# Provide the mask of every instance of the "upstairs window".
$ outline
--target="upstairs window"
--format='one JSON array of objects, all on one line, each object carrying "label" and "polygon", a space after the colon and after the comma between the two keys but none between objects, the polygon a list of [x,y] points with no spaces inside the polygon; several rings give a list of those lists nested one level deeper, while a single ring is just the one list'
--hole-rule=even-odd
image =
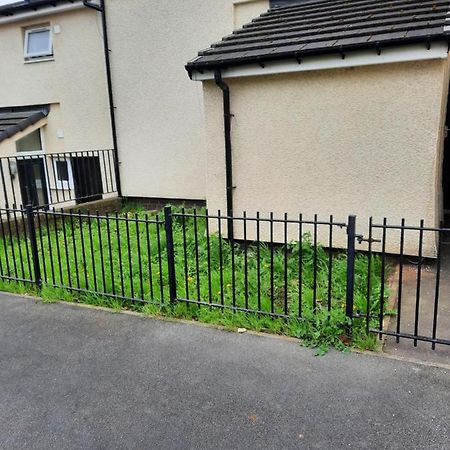
[{"label": "upstairs window", "polygon": [[26,60],[30,60],[44,58],[52,57],[53,55],[52,36],[50,27],[40,27],[25,30],[24,56]]}]

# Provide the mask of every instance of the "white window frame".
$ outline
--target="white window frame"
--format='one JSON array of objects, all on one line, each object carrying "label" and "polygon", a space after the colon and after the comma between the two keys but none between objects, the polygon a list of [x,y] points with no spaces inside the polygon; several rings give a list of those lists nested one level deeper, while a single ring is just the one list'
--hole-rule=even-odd
[{"label": "white window frame", "polygon": [[[71,160],[69,156],[69,158],[63,157],[65,158],[58,158],[52,157],[54,171],[55,177],[55,184],[57,189],[74,190],[73,174]],[[68,177],[68,181],[59,180],[58,162],[67,162]]]},{"label": "white window frame", "polygon": [[[24,56],[26,60],[30,60],[42,58],[42,59],[53,58],[53,40],[52,31],[50,26],[44,26],[42,27],[30,28],[25,30],[24,49]],[[30,34],[37,32],[41,32],[44,31],[49,31],[49,44],[47,52],[43,53],[28,53],[28,43]]]}]

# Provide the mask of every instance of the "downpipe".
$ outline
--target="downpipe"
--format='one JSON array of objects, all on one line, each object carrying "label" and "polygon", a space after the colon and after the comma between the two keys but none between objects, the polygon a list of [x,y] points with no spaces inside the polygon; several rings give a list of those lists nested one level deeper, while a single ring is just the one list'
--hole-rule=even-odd
[{"label": "downpipe", "polygon": [[231,125],[231,119],[232,117],[230,105],[230,93],[229,86],[223,81],[221,71],[216,69],[215,74],[215,83],[221,90],[223,94],[223,105],[224,127],[225,153],[226,175],[226,188],[227,218],[228,239],[232,241],[234,240],[233,207],[233,188],[234,190],[233,182],[232,159]]},{"label": "downpipe", "polygon": [[100,0],[100,3],[96,3],[90,0],[83,0],[83,4],[87,7],[95,10],[101,13],[103,38],[106,73],[108,94],[110,114],[111,127],[113,143],[114,158],[115,160],[114,169],[116,181],[117,191],[119,198],[122,197],[122,193],[120,176],[117,132],[113,91],[110,58],[110,54],[108,32],[106,13],[105,0]]}]

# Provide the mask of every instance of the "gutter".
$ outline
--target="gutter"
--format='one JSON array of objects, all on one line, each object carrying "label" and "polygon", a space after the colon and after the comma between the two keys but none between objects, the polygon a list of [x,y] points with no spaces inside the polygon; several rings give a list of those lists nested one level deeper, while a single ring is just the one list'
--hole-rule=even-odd
[{"label": "gutter", "polygon": [[115,114],[114,97],[112,83],[112,79],[110,59],[110,53],[107,24],[105,0],[100,0],[100,3],[96,3],[91,0],[83,0],[83,5],[94,10],[101,13],[104,49],[105,62],[107,82],[110,116],[111,127],[113,143],[114,160],[114,169],[118,196],[122,198],[122,194],[119,165],[120,165],[119,158],[117,132],[116,119]]},{"label": "gutter", "polygon": [[220,70],[216,70],[214,75],[216,84],[221,90],[223,94],[223,104],[224,126],[225,152],[226,176],[226,192],[227,214],[227,221],[228,239],[232,241],[234,238],[233,213],[233,189],[232,154],[231,129],[231,117],[232,117],[230,105],[230,95],[229,86],[222,80],[222,74]]},{"label": "gutter", "polygon": [[33,6],[34,9],[28,10],[24,7],[13,12],[15,10],[7,11],[5,7],[0,13],[0,25],[22,21],[29,19],[34,19],[38,17],[47,16],[53,14],[58,14],[69,11],[81,9],[85,6],[82,0],[74,1],[67,4],[50,4],[47,2],[35,3]]},{"label": "gutter", "polygon": [[291,60],[301,65],[303,58],[311,56],[328,55],[337,55],[344,59],[349,52],[360,50],[367,50],[375,52],[374,54],[381,55],[384,50],[394,47],[402,47],[406,45],[424,44],[424,48],[430,50],[432,43],[443,42],[450,44],[450,30],[442,34],[427,36],[406,38],[399,40],[385,41],[387,42],[375,41],[368,43],[362,43],[347,45],[343,47],[329,47],[321,49],[315,49],[291,51],[282,52],[274,55],[256,56],[242,56],[231,61],[227,61],[225,57],[223,61],[201,62],[202,54],[186,64],[185,68],[192,80],[193,72],[196,71],[200,73],[207,71],[223,70],[240,67],[252,64],[257,64],[263,68],[267,63]]}]

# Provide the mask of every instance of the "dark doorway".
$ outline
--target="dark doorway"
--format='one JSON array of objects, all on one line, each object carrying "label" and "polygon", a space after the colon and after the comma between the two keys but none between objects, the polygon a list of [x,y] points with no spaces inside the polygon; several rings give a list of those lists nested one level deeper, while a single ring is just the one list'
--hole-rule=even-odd
[{"label": "dark doorway", "polygon": [[446,227],[450,222],[450,137],[449,133],[450,121],[450,97],[449,102],[447,109],[446,122],[445,130],[444,153],[442,172],[443,200],[444,214],[444,220]]},{"label": "dark doorway", "polygon": [[42,158],[35,158],[31,159],[17,159],[17,166],[23,205],[32,205],[36,207],[41,206],[48,206],[48,193],[45,173],[44,162]]},{"label": "dark doorway", "polygon": [[72,166],[75,192],[77,204],[102,199],[103,189],[100,162],[99,157],[90,156],[82,157],[72,157]]}]

